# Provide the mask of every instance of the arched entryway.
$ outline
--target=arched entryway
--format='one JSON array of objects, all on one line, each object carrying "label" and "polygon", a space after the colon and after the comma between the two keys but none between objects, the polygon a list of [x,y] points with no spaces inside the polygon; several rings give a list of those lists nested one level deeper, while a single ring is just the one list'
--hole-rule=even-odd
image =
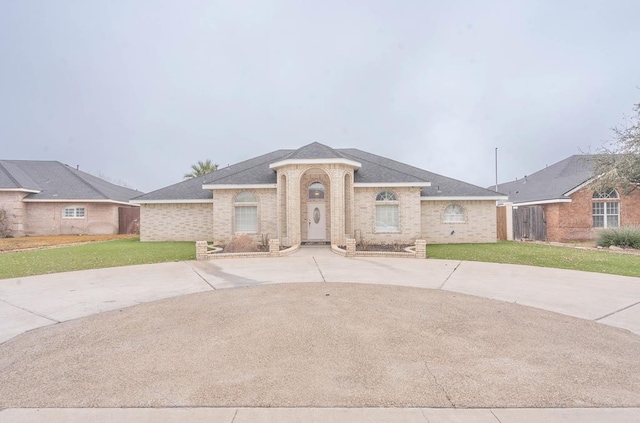
[{"label": "arched entryway", "polygon": [[327,242],[331,240],[331,219],[330,212],[331,208],[330,181],[329,177],[326,172],[321,169],[308,169],[302,176],[300,184],[300,201],[301,237],[303,241],[316,242]]}]

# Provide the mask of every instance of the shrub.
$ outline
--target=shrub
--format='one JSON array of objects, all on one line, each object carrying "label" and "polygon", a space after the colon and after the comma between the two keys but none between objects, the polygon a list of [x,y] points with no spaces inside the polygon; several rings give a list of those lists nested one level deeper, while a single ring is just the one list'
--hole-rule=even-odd
[{"label": "shrub", "polygon": [[11,231],[9,222],[9,218],[8,214],[6,210],[2,208],[1,210],[0,208],[0,238],[6,238],[11,236]]},{"label": "shrub", "polygon": [[251,237],[245,234],[242,234],[237,236],[229,243],[224,247],[224,253],[231,253],[238,252],[236,253],[251,252],[258,252],[259,250],[257,243],[252,240]]},{"label": "shrub", "polygon": [[623,227],[604,229],[598,234],[597,241],[598,246],[606,247],[615,246],[629,248],[640,249],[640,226],[627,226]]}]

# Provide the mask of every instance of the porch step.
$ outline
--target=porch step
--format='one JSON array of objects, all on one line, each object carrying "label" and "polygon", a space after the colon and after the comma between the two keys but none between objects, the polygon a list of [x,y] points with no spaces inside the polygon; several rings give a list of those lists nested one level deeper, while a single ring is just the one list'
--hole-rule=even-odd
[{"label": "porch step", "polygon": [[330,241],[302,241],[301,243],[301,247],[305,247],[306,246],[310,247],[317,246],[330,246]]}]

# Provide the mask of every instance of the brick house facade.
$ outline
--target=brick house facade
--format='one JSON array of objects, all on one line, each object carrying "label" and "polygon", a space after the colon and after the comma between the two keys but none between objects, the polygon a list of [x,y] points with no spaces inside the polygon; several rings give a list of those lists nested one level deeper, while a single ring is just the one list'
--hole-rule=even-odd
[{"label": "brick house facade", "polygon": [[508,195],[514,207],[538,206],[542,208],[546,227],[546,233],[544,240],[552,242],[566,242],[594,240],[601,229],[605,227],[640,225],[640,190],[636,189],[630,193],[626,193],[621,189],[610,189],[604,193],[597,191],[592,183],[594,179],[591,163],[593,156],[587,155],[574,155],[524,178],[499,185],[498,190]]},{"label": "brick house facade", "polygon": [[0,160],[0,208],[6,211],[11,237],[26,236],[76,234],[119,234],[119,211],[122,207],[139,209],[137,205],[128,203],[130,199],[143,193],[138,191],[118,186],[86,173],[55,161]]},{"label": "brick house facade", "polygon": [[[206,240],[225,245],[239,233],[248,234],[257,242],[278,238],[282,246],[291,246],[306,242],[324,242],[343,246],[349,238],[368,243],[412,243],[417,239],[427,239],[430,243],[451,242],[496,242],[496,200],[506,198],[488,190],[448,178],[358,150],[335,150],[316,142],[297,150],[279,150],[215,172],[158,190],[133,200],[141,206],[141,241],[187,240]],[[444,210],[455,210],[456,214],[446,214]]]}]

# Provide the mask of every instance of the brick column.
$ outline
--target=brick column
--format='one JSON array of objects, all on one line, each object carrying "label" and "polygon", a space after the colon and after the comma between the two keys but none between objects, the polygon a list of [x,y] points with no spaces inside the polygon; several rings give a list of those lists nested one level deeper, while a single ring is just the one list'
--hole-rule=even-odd
[{"label": "brick column", "polygon": [[416,258],[425,258],[427,257],[426,252],[426,240],[416,240],[415,244],[416,248]]},{"label": "brick column", "polygon": [[207,241],[196,241],[196,259],[199,260],[204,260],[208,259],[207,253],[208,245]]},{"label": "brick column", "polygon": [[269,242],[269,252],[270,256],[276,256],[276,257],[280,255],[280,240],[278,239],[270,239]]},{"label": "brick column", "polygon": [[356,248],[356,241],[355,239],[347,238],[346,241],[346,256],[349,257],[353,257],[355,256]]}]

